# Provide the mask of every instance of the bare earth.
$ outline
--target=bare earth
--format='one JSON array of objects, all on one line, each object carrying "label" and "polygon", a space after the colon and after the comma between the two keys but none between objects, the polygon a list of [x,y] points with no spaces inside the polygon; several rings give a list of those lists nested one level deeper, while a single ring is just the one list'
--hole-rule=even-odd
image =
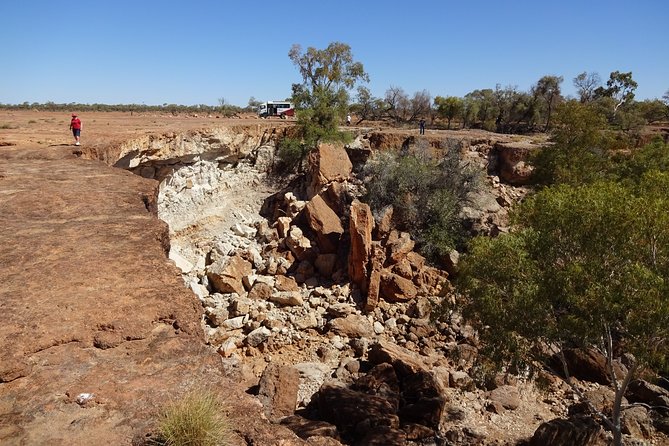
[{"label": "bare earth", "polygon": [[[232,436],[232,444],[246,444],[242,437],[257,444],[305,444],[290,431],[264,423],[256,401],[229,380],[235,375],[221,369],[219,356],[205,346],[200,325],[201,309],[196,297],[183,286],[179,271],[167,258],[169,240],[168,227],[155,216],[158,183],[100,163],[75,157],[68,128],[70,116],[57,113],[3,111],[0,115],[0,323],[0,441],[4,445],[44,444],[57,445],[124,445],[138,440],[154,427],[157,413],[166,403],[192,389],[208,388],[221,393],[233,419],[241,417]],[[185,130],[214,123],[213,119],[141,116],[118,113],[81,114],[83,146],[110,144],[147,131]]]}]

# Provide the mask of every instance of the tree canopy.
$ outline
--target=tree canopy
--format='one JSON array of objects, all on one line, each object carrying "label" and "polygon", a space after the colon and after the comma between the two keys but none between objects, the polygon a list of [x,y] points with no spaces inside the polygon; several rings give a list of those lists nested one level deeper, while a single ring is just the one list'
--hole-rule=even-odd
[{"label": "tree canopy", "polygon": [[349,45],[339,42],[332,42],[324,49],[309,47],[305,52],[300,45],[294,44],[287,55],[298,69],[303,82],[292,84],[292,98],[297,108],[299,138],[285,141],[279,153],[281,158],[294,165],[300,162],[309,150],[321,141],[344,140],[346,135],[338,130],[339,124],[348,111],[349,101],[349,90],[353,89],[357,83],[369,80],[362,63],[355,61]]}]

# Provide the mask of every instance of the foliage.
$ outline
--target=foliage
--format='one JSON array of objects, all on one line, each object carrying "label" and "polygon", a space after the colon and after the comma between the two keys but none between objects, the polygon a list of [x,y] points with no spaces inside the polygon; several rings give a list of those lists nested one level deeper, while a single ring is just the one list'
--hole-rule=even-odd
[{"label": "foliage", "polygon": [[159,426],[159,434],[162,444],[169,446],[214,446],[227,444],[226,437],[228,430],[227,421],[221,410],[220,404],[212,393],[196,392],[187,395],[183,398],[171,404],[163,411]]},{"label": "foliage", "polygon": [[351,111],[357,115],[358,120],[355,124],[357,125],[366,120],[376,120],[381,118],[383,114],[384,105],[382,100],[373,96],[368,88],[360,85],[357,89],[356,103],[351,106]]},{"label": "foliage", "polygon": [[546,132],[550,127],[550,123],[552,111],[557,102],[561,99],[561,92],[560,85],[564,78],[560,76],[543,76],[537,83],[534,89],[534,94],[543,98],[546,104],[546,123],[544,129]]},{"label": "foliage", "polygon": [[365,200],[376,214],[389,205],[394,207],[393,219],[397,228],[409,232],[416,241],[420,251],[433,261],[438,262],[441,257],[463,242],[463,234],[458,215],[468,193],[478,185],[477,176],[473,171],[462,164],[458,150],[453,149],[441,162],[437,163],[427,158],[409,154],[400,156],[389,153],[382,153],[375,159],[367,163],[365,170],[367,189]]},{"label": "foliage", "polygon": [[[205,104],[191,105],[165,104],[159,105],[133,104],[107,104],[95,103],[91,104],[73,103],[55,103],[50,101],[45,103],[29,102],[14,105],[6,104],[0,104],[0,109],[23,110],[35,110],[69,112],[75,110],[79,112],[87,112],[91,111],[100,112],[126,112],[149,113],[194,114],[217,114],[221,113],[221,108],[219,104],[214,106]],[[241,111],[240,107],[228,104],[225,105],[224,115],[233,115]]]},{"label": "foliage", "polygon": [[[292,98],[297,108],[299,134],[297,138],[298,142],[291,142],[286,145],[291,150],[280,150],[279,157],[298,155],[302,158],[321,141],[341,141],[347,137],[337,128],[348,111],[349,91],[359,82],[368,80],[368,76],[365,72],[362,63],[354,61],[349,45],[335,41],[322,50],[310,47],[305,51],[298,45],[294,45],[289,52],[289,57],[299,71],[302,78],[302,83],[292,85]],[[294,149],[299,145],[300,150]]]},{"label": "foliage", "polygon": [[669,144],[664,142],[659,136],[655,140],[639,149],[633,150],[629,153],[619,153],[614,158],[614,171],[617,178],[622,181],[635,184],[647,173],[653,170],[661,172],[669,172]]},{"label": "foliage", "polygon": [[424,118],[430,115],[432,110],[431,105],[431,98],[429,93],[425,90],[414,93],[412,98],[401,88],[392,86],[385,92],[385,112],[389,118],[393,119],[396,123],[405,123],[414,122],[421,117]]},{"label": "foliage", "polygon": [[623,104],[630,103],[634,98],[634,92],[638,86],[637,82],[632,79],[632,72],[628,72],[624,73],[619,71],[610,72],[610,76],[606,84],[606,88],[600,87],[595,90],[595,95],[602,97],[608,97],[613,99],[613,116],[615,116],[618,110]]},{"label": "foliage", "polygon": [[[478,327],[481,336],[499,362],[526,364],[535,360],[545,361],[547,354],[557,353],[560,357],[565,348],[598,346],[610,362],[616,350],[631,353],[636,361],[624,377],[612,377],[617,396],[611,419],[603,417],[619,444],[621,399],[639,364],[666,368],[669,349],[669,301],[666,297],[669,290],[669,217],[664,210],[669,203],[669,174],[652,171],[645,174],[634,188],[608,181],[582,186],[562,185],[544,189],[521,206],[517,219],[520,228],[517,232],[494,239],[480,238],[472,242],[469,255],[463,261],[457,286],[469,297],[463,313]],[[567,381],[577,390],[566,374]]]},{"label": "foliage", "polygon": [[437,115],[448,120],[448,129],[451,129],[451,121],[455,118],[462,116],[464,109],[464,102],[461,98],[452,96],[446,97],[437,96],[434,100],[434,103],[436,107]]},{"label": "foliage", "polygon": [[557,107],[554,125],[551,135],[551,145],[538,152],[532,161],[535,167],[534,175],[535,181],[542,184],[565,183],[574,185],[590,182],[606,176],[610,168],[607,150],[609,146],[609,142],[602,130],[605,126],[604,120],[593,107],[574,101],[569,101]]},{"label": "foliage", "polygon": [[582,72],[573,79],[573,84],[576,88],[581,103],[588,103],[595,99],[595,92],[601,85],[601,79],[598,73],[594,72],[590,73]]}]

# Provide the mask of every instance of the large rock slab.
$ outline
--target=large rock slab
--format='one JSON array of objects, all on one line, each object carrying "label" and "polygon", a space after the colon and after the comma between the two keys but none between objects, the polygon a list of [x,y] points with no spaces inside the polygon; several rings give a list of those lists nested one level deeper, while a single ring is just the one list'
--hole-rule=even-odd
[{"label": "large rock slab", "polygon": [[372,231],[374,227],[374,218],[368,204],[356,200],[351,204],[350,211],[349,230],[351,242],[348,263],[348,273],[351,280],[354,283],[366,294],[369,287],[369,272],[370,267],[369,263],[372,250]]},{"label": "large rock slab", "polygon": [[41,444],[72,446],[98,444],[129,445],[155,427],[159,411],[171,400],[197,388],[224,392],[230,400],[231,423],[241,428],[239,435],[258,445],[284,439],[286,444],[306,444],[284,428],[270,428],[261,415],[259,406],[243,389],[224,375],[219,355],[205,346],[200,326],[201,304],[184,284],[179,270],[168,258],[168,228],[155,215],[158,183],[100,163],[75,158],[67,148],[0,152],[0,339],[6,340],[0,352],[0,445]]},{"label": "large rock slab", "polygon": [[317,195],[308,202],[304,210],[308,225],[316,235],[318,241],[318,245],[322,253],[333,253],[337,251],[339,241],[344,231],[340,219],[337,215],[327,204],[321,196]]},{"label": "large rock slab", "polygon": [[320,144],[317,149],[313,150],[308,157],[308,169],[309,183],[307,187],[307,193],[309,198],[313,197],[319,193],[324,186],[333,181],[343,181],[349,178],[352,172],[352,164],[343,146],[332,144]]}]

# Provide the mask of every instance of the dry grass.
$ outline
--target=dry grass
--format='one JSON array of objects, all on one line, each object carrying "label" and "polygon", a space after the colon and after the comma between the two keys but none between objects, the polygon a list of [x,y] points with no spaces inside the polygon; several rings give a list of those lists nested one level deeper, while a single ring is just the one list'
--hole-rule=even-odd
[{"label": "dry grass", "polygon": [[209,392],[202,391],[189,393],[184,397],[170,404],[162,413],[159,428],[159,444],[170,446],[223,446],[228,444],[228,421],[223,413],[221,404],[215,395]]}]

